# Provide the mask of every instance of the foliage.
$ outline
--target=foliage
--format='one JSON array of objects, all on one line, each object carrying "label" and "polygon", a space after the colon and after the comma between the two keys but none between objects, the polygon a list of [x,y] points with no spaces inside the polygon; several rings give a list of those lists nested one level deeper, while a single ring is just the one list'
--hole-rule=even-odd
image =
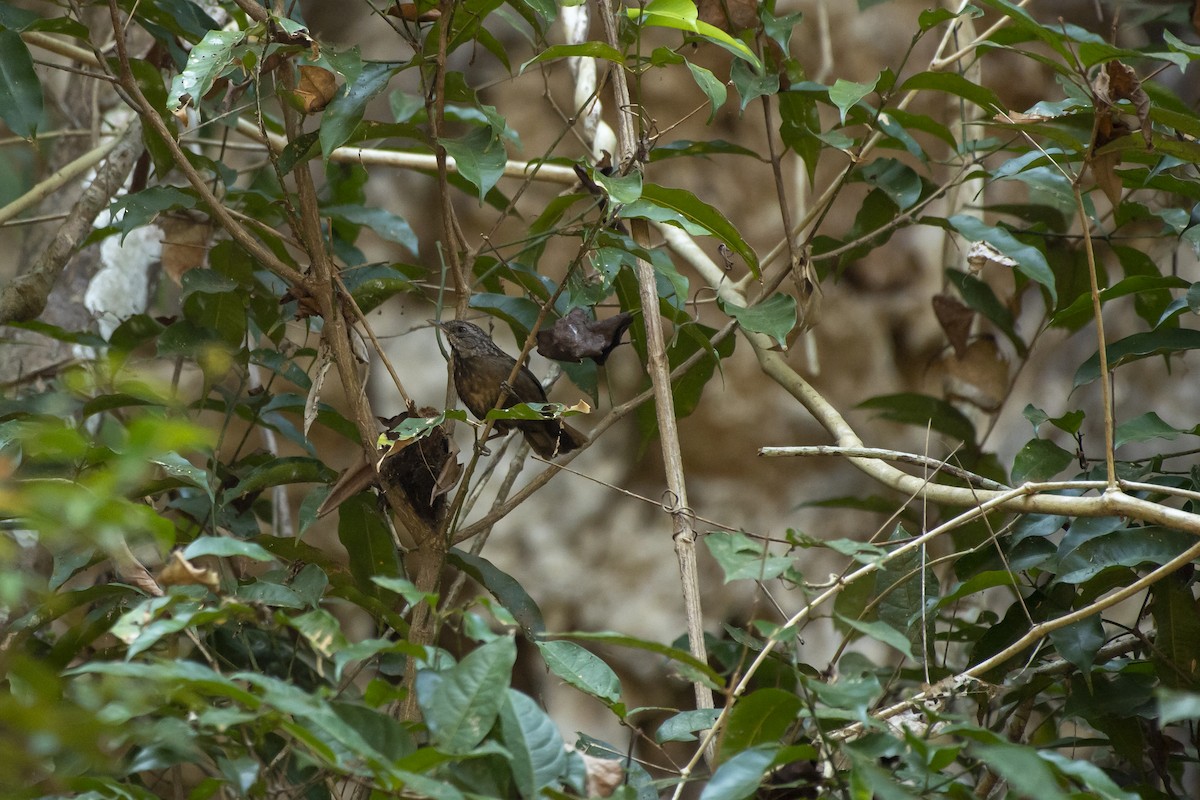
[{"label": "foliage", "polygon": [[[9,797],[293,797],[678,795],[696,781],[703,800],[765,796],[1178,798],[1194,790],[1200,710],[1200,626],[1195,589],[1200,478],[1191,450],[1166,444],[1200,432],[1193,408],[1110,419],[1112,383],[1155,358],[1174,368],[1199,344],[1200,287],[1174,273],[1174,257],[1196,255],[1200,115],[1149,75],[1199,59],[1182,9],[1128,3],[1169,32],[1145,48],[1127,48],[1074,24],[1041,21],[1010,0],[923,11],[911,20],[912,48],[866,82],[808,76],[792,42],[812,21],[759,4],[652,0],[593,28],[592,40],[551,45],[552,21],[578,5],[529,0],[397,4],[371,18],[404,55],[383,63],[316,39],[292,4],[109,1],[99,6],[0,3],[0,120],[31,142],[59,125],[35,51],[65,54],[140,116],[147,155],[98,240],[180,218],[216,226],[203,265],[180,268],[177,289],[105,334],[10,318],[11,331],[72,345],[81,357],[7,386],[0,423],[0,512],[6,525],[0,599],[8,615],[0,644],[0,785]],[[483,519],[468,517],[467,497],[486,476],[476,449],[461,471],[420,468],[453,459],[442,426],[466,414],[415,405],[382,438],[364,395],[356,351],[376,347],[365,313],[387,302],[443,299],[511,328],[528,353],[539,331],[570,315],[587,326],[606,305],[633,315],[632,349],[646,368],[645,392],[615,401],[637,411],[646,442],[679,453],[667,416],[691,414],[739,340],[889,495],[822,502],[885,511],[887,535],[865,543],[789,531],[785,540],[714,530],[704,543],[729,580],[781,586],[804,598],[800,610],[668,645],[619,633],[550,631],[534,597],[465,541],[480,535],[551,477],[550,467]],[[965,378],[951,397],[901,392],[861,399],[864,410],[930,432],[946,460],[886,453],[921,466],[906,473],[864,452],[848,424],[779,354],[817,321],[820,287],[881,255],[894,233],[918,225],[946,237],[945,292],[933,303],[946,336],[945,364]],[[468,62],[487,54],[519,83],[535,85],[569,58],[611,64],[619,125],[610,163],[553,149],[525,165],[509,158],[526,138],[512,107],[492,106]],[[784,205],[776,252],[761,256],[746,232],[752,210],[671,184],[702,162],[769,161],[784,198],[783,169],[805,173],[815,188],[800,220]],[[620,93],[652,76],[721,108],[736,90],[742,127],[762,138],[753,110],[763,106],[772,143],[766,154],[715,136],[686,140]],[[583,733],[570,747],[538,700],[512,687],[520,639],[544,668],[638,734],[638,759]],[[1013,392],[1013,378],[1050,330],[1085,331],[1096,353],[1061,382],[1101,411],[1045,409]],[[313,442],[319,432],[385,459],[401,476],[340,499],[337,532],[345,557],[307,538],[337,477]],[[367,203],[366,183],[392,155],[436,177],[441,234],[428,252],[407,219]],[[618,675],[601,655],[619,647],[662,662],[664,699],[680,674],[720,708],[627,708]],[[1013,110],[975,71],[1003,58],[1047,71],[1062,93]],[[535,179],[567,184],[513,242],[482,246]],[[1004,464],[987,428],[1002,404],[1024,406],[1033,436]],[[801,633],[815,618],[829,618],[845,638],[834,664],[807,663]],[[586,361],[562,366],[582,393],[600,400],[601,366]],[[821,548],[846,559],[836,581],[805,573],[806,555]],[[489,421],[575,414],[585,409],[552,404],[490,413]],[[241,163],[212,140],[268,142],[262,162]],[[1109,342],[1097,325],[1100,308],[1137,320],[1135,330]],[[448,564],[487,590],[470,603],[441,574]],[[367,261],[366,230],[402,255],[388,264]],[[693,236],[719,244],[723,266],[680,244]],[[682,549],[695,546],[684,502],[673,517]],[[462,210],[477,206],[487,225],[464,236]],[[875,641],[882,659],[844,649],[858,639]],[[17,566],[30,549],[49,558],[45,570]],[[1113,615],[1122,600],[1141,604],[1132,624]],[[310,491],[292,515],[286,487]],[[368,620],[371,636],[351,635],[348,619]],[[398,528],[417,541],[413,553],[396,548]],[[830,212],[853,196],[851,220]],[[912,64],[941,39],[929,66]],[[576,253],[560,270],[563,242]]]}]

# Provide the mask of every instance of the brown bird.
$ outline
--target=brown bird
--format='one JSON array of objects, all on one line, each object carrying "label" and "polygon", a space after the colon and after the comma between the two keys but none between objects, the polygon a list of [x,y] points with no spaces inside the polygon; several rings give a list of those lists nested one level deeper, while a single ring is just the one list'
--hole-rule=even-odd
[{"label": "brown bird", "polygon": [[[522,365],[511,385],[505,385],[517,361],[496,345],[485,331],[471,323],[457,320],[434,324],[445,332],[453,353],[453,378],[457,395],[476,418],[483,420],[488,412],[496,407],[503,391],[505,395],[500,407],[507,408],[519,403],[545,403],[547,399],[541,384],[529,369]],[[533,450],[540,456],[547,459],[575,450],[588,441],[586,436],[558,419],[540,420],[495,420],[494,429],[498,436],[514,428],[521,432]]]}]

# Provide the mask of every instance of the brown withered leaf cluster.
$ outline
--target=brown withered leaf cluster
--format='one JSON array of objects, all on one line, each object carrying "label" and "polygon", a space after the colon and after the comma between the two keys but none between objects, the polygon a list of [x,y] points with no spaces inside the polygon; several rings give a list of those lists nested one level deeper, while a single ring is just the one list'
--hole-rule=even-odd
[{"label": "brown withered leaf cluster", "polygon": [[561,361],[580,362],[585,358],[590,358],[598,364],[604,364],[612,350],[619,344],[624,333],[632,323],[632,314],[624,312],[602,320],[594,320],[583,308],[574,308],[566,316],[559,319],[552,326],[537,333],[537,349],[540,354],[551,359]]},{"label": "brown withered leaf cluster", "polygon": [[1107,144],[1131,133],[1131,129],[1121,116],[1115,105],[1122,100],[1128,100],[1134,107],[1146,149],[1152,149],[1152,134],[1150,118],[1150,100],[1134,70],[1116,59],[1106,63],[1098,72],[1092,84],[1093,98],[1096,116],[1090,163],[1097,184],[1115,207],[1120,202],[1121,182],[1114,170],[1121,160],[1120,152],[1097,153]]}]

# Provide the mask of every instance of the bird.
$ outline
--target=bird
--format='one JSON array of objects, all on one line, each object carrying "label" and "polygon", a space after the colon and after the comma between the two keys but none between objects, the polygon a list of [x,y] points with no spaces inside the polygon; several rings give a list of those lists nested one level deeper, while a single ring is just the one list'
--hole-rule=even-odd
[{"label": "bird", "polygon": [[[511,384],[506,384],[517,361],[501,349],[482,328],[468,321],[432,322],[446,334],[453,356],[453,381],[460,400],[477,419],[483,420],[489,411],[497,407],[507,408],[520,403],[545,403],[547,398],[539,381],[525,365],[521,366]],[[588,441],[585,435],[558,419],[551,418],[543,420],[496,420],[493,428],[499,436],[515,428],[520,431],[533,450],[541,457],[547,459],[576,450]],[[500,403],[502,391],[505,399]]]}]

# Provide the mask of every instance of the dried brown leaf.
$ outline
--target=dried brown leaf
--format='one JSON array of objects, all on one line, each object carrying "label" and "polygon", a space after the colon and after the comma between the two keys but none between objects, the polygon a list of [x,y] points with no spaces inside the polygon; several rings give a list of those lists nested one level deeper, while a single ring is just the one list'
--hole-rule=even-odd
[{"label": "dried brown leaf", "polygon": [[961,357],[966,350],[971,329],[975,316],[975,312],[956,298],[949,294],[943,293],[934,296],[931,301],[935,315],[940,325],[946,334],[956,356]]},{"label": "dried brown leaf", "polygon": [[157,577],[157,582],[164,587],[172,586],[199,585],[205,586],[215,594],[219,588],[219,577],[214,570],[198,567],[185,559],[180,551],[175,551],[169,560],[160,571]]},{"label": "dried brown leaf", "polygon": [[295,95],[299,99],[302,110],[307,114],[319,112],[331,102],[337,91],[337,80],[333,72],[318,66],[308,65],[301,65],[299,69],[300,77],[295,90]]}]

